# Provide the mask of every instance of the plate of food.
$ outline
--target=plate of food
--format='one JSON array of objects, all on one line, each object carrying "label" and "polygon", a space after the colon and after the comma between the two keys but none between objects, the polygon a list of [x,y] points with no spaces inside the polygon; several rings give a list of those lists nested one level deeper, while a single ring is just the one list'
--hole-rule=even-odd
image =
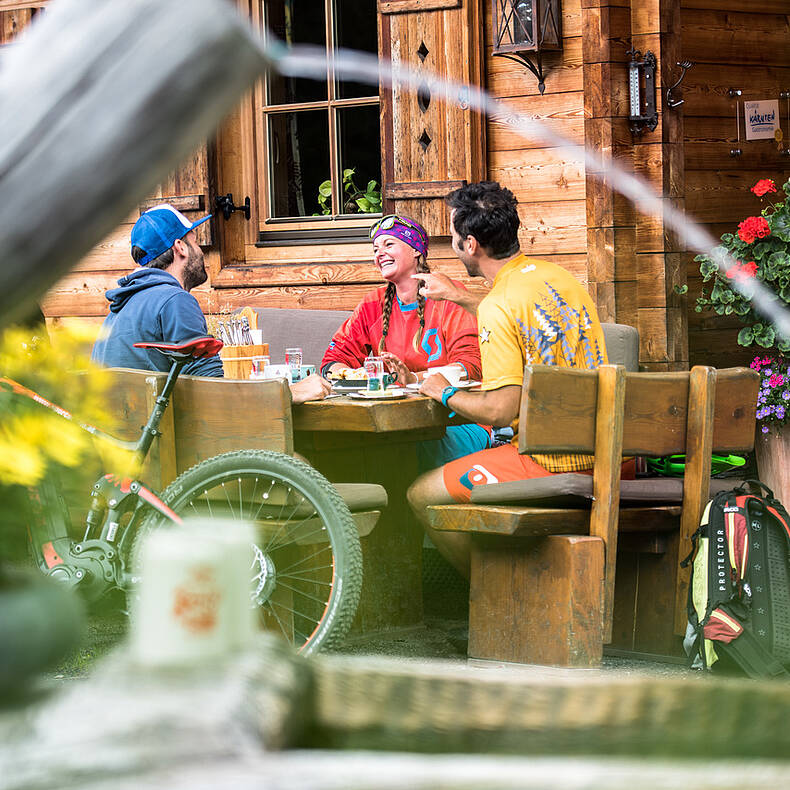
[{"label": "plate of food", "polygon": [[367,390],[368,380],[364,368],[358,368],[354,369],[346,367],[329,374],[327,378],[331,381],[333,389],[337,391],[349,392],[357,390]]}]

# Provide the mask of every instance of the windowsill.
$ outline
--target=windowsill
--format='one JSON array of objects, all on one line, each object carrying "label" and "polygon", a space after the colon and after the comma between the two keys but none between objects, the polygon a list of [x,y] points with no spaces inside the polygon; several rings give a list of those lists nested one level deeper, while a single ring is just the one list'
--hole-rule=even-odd
[{"label": "windowsill", "polygon": [[[260,231],[255,246],[260,248],[267,247],[302,246],[313,244],[345,244],[365,242],[369,241],[369,226],[358,226],[356,227],[335,227],[303,229]],[[375,221],[376,215],[371,215],[371,219]]]}]

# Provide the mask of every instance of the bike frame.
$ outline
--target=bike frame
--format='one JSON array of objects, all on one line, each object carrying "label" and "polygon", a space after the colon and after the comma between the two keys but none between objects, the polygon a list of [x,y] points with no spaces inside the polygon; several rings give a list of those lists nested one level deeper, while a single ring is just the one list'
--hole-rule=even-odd
[{"label": "bike frame", "polygon": [[[86,520],[84,536],[78,543],[70,537],[71,521],[67,507],[56,482],[49,475],[30,491],[33,517],[28,526],[28,536],[33,557],[42,572],[72,586],[78,586],[91,600],[99,597],[113,587],[126,589],[135,581],[125,566],[124,550],[127,538],[139,525],[141,519],[153,510],[176,525],[183,520],[153,492],[138,480],[109,473],[99,478],[91,489],[91,504]],[[156,437],[160,435],[159,426],[182,368],[192,357],[185,354],[169,354],[172,364],[162,391],[158,397],[137,441],[124,441],[77,419],[69,412],[12,379],[0,377],[0,388],[29,399],[77,425],[90,434],[134,455],[134,470],[140,469]]]}]

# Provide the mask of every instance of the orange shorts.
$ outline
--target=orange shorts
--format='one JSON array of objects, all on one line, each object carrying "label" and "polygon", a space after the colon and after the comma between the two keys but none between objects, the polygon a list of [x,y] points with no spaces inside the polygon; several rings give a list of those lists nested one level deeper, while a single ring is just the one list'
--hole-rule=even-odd
[{"label": "orange shorts", "polygon": [[[519,454],[515,445],[508,444],[474,453],[445,464],[443,468],[443,478],[445,486],[450,495],[458,502],[469,502],[473,486],[502,482],[543,477],[554,474],[535,462],[529,455]],[[622,478],[627,479],[634,477],[634,459],[629,459],[623,463]],[[592,470],[585,470],[582,474],[592,474]]]}]

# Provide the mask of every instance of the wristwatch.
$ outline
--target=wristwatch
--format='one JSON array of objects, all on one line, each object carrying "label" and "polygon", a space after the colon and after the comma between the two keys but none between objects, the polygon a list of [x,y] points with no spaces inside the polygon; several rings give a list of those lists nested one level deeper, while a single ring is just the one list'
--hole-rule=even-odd
[{"label": "wristwatch", "polygon": [[[458,391],[458,387],[449,385],[442,390],[441,398],[441,402],[443,406],[449,408],[448,403],[449,398],[451,397]],[[455,417],[455,412],[451,411],[448,417]]]}]

